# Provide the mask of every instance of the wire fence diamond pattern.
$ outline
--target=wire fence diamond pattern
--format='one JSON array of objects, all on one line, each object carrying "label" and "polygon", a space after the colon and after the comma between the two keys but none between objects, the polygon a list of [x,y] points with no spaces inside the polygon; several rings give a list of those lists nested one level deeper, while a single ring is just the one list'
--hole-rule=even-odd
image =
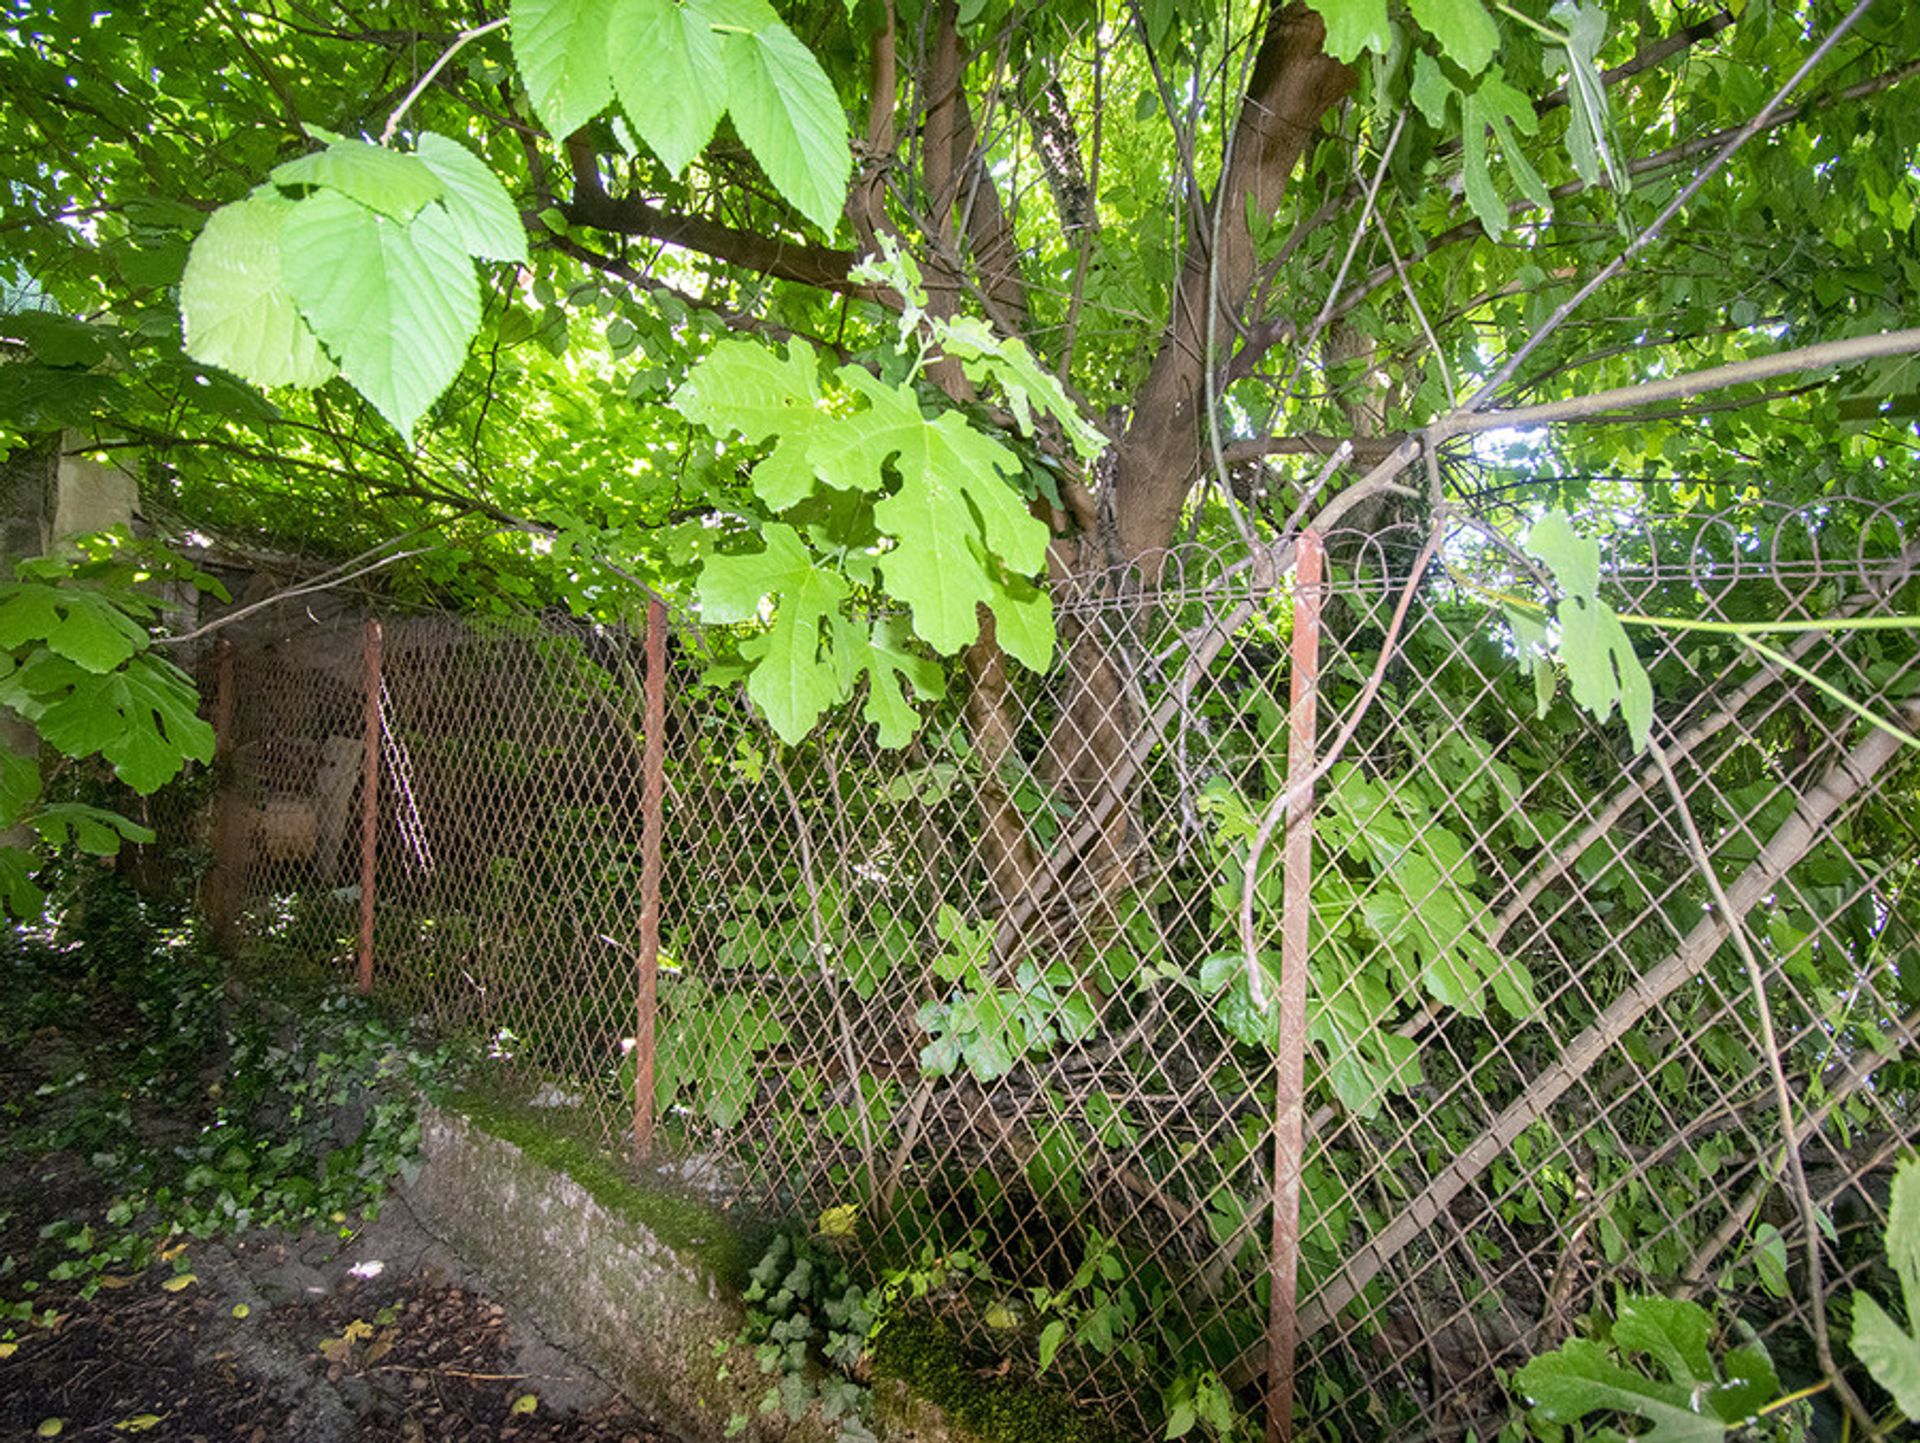
[{"label": "wire fence diamond pattern", "polygon": [[[376,836],[371,947],[376,983],[410,1007],[482,1038],[503,1087],[624,1155],[640,1122],[658,1165],[724,1204],[804,1218],[856,1202],[869,1262],[963,1260],[932,1304],[969,1348],[1047,1371],[1127,1427],[1163,1425],[1165,1388],[1201,1373],[1258,1398],[1271,1308],[1278,940],[1248,969],[1236,926],[1251,837],[1287,780],[1292,586],[1215,556],[1177,555],[1148,587],[1116,575],[1056,596],[1064,660],[1049,677],[958,679],[909,746],[885,749],[857,716],[785,748],[704,662],[718,639],[681,627],[668,646],[659,938],[643,926],[646,738],[643,638],[576,622],[484,624],[442,615],[386,618],[379,662],[377,811],[357,785],[367,682],[358,623],[283,615],[233,641],[222,819],[226,927],[253,947],[351,957],[359,928],[361,828]],[[1500,1374],[1560,1342],[1617,1287],[1716,1297],[1788,1360],[1805,1360],[1815,1312],[1875,1265],[1892,1164],[1916,1140],[1914,1048],[1920,1001],[1913,754],[1786,668],[1760,664],[1730,635],[1635,627],[1659,705],[1647,754],[1529,682],[1498,603],[1457,576],[1524,583],[1467,529],[1409,586],[1425,534],[1330,538],[1321,619],[1308,973],[1305,1151],[1299,1162],[1299,1414],[1332,1438],[1420,1422],[1440,1437],[1496,1426],[1511,1405]],[[1912,616],[1915,554],[1888,510],[1737,517],[1633,538],[1608,562],[1607,588],[1620,612],[1726,620]],[[1920,723],[1920,651],[1906,629],[1806,632],[1775,639],[1797,667],[1908,729]],[[1253,869],[1256,936],[1280,937],[1284,870],[1279,843]],[[637,1098],[640,975],[657,955],[650,1097]]]}]

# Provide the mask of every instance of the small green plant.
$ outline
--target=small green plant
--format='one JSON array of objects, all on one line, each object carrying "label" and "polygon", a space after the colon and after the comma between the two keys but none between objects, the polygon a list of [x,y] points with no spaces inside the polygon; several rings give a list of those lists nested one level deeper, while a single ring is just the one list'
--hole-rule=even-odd
[{"label": "small green plant", "polygon": [[[838,1428],[839,1443],[873,1443],[869,1390],[853,1378],[876,1320],[879,1300],[854,1280],[829,1238],[840,1234],[837,1210],[829,1210],[820,1235],[782,1233],[776,1236],[752,1271],[744,1299],[749,1309],[738,1343],[751,1350],[760,1373],[771,1381],[759,1404],[762,1413],[782,1412],[796,1422],[815,1407],[823,1421]],[[743,1412],[729,1419],[728,1437],[743,1431],[749,1419]]]}]

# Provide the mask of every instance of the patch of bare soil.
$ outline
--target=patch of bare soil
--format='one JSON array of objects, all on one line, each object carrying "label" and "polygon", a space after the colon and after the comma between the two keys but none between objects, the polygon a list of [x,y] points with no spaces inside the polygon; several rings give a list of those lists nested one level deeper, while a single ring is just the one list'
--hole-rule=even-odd
[{"label": "patch of bare soil", "polygon": [[[345,1241],[260,1234],[231,1246],[195,1243],[183,1256],[193,1271],[181,1275],[172,1261],[104,1287],[90,1300],[42,1295],[53,1323],[26,1328],[0,1366],[0,1438],[205,1440],[209,1443],[372,1443],[376,1440],[519,1440],[536,1443],[665,1443],[663,1436],[588,1371],[549,1344],[510,1309],[437,1260],[403,1259],[372,1276],[365,1235]],[[417,1241],[410,1219],[368,1230],[384,1251]]]}]

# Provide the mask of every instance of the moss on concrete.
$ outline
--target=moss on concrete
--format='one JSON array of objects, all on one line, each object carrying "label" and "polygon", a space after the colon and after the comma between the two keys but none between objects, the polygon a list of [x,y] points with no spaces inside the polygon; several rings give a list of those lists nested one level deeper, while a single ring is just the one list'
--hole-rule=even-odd
[{"label": "moss on concrete", "polygon": [[1075,1406],[1066,1396],[1034,1380],[979,1377],[952,1329],[932,1315],[916,1313],[890,1321],[876,1337],[871,1354],[877,1397],[886,1408],[903,1412],[912,1423],[916,1398],[932,1404],[956,1430],[947,1436],[963,1435],[983,1443],[1119,1443],[1121,1435],[1104,1421]]},{"label": "moss on concrete", "polygon": [[639,1176],[610,1157],[596,1142],[568,1127],[569,1115],[562,1109],[537,1109],[500,1094],[464,1091],[446,1098],[443,1105],[492,1135],[514,1145],[532,1160],[572,1178],[609,1212],[645,1228],[669,1246],[689,1256],[731,1289],[743,1289],[766,1234],[764,1229],[744,1228],[715,1208],[662,1181]]}]

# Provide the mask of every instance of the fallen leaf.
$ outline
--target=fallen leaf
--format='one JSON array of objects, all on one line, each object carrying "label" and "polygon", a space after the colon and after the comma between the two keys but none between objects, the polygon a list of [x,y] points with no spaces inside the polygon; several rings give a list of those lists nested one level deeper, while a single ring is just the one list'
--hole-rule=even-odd
[{"label": "fallen leaf", "polygon": [[0,1361],[11,1357],[17,1350],[18,1346],[17,1342],[0,1342]]},{"label": "fallen leaf", "polygon": [[117,1290],[125,1288],[135,1282],[136,1278],[126,1275],[102,1274],[95,1280],[102,1289]]},{"label": "fallen leaf", "polygon": [[160,1285],[163,1290],[172,1293],[180,1292],[197,1281],[197,1275],[190,1272],[175,1275],[164,1280]]},{"label": "fallen leaf", "polygon": [[37,1426],[37,1436],[41,1438],[53,1438],[58,1436],[64,1431],[64,1419],[57,1417],[50,1417],[45,1419]]},{"label": "fallen leaf", "polygon": [[156,1255],[157,1261],[170,1261],[186,1251],[188,1244],[184,1241],[160,1250]]},{"label": "fallen leaf", "polygon": [[510,1408],[510,1413],[514,1415],[525,1415],[532,1414],[538,1406],[538,1400],[536,1395],[530,1393],[521,1395],[515,1399]]},{"label": "fallen leaf", "polygon": [[128,1433],[140,1433],[148,1431],[158,1425],[162,1420],[160,1415],[147,1413],[130,1417],[112,1425],[116,1430]]},{"label": "fallen leaf", "polygon": [[231,1316],[236,1319],[245,1320],[250,1314],[250,1308],[248,1304],[243,1302],[234,1304],[231,1310]]}]

